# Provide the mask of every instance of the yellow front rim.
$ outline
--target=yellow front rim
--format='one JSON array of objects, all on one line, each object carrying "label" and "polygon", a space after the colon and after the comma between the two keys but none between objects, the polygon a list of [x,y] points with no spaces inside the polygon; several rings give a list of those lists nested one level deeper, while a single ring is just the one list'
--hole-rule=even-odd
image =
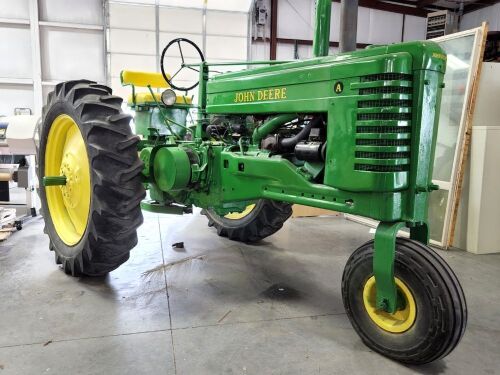
[{"label": "yellow front rim", "polygon": [[77,244],[81,239],[86,229],[90,210],[90,176],[88,155],[83,137],[78,126],[70,116],[64,114],[58,116],[52,123],[47,140],[45,156],[45,176],[66,176],[66,186],[51,186],[45,187],[48,209],[57,234],[64,243],[70,246]]},{"label": "yellow front rim", "polygon": [[246,206],[245,210],[241,212],[232,212],[224,216],[225,218],[235,220],[241,219],[247,216],[248,215],[252,212],[256,205],[254,204],[249,204],[251,205]]},{"label": "yellow front rim", "polygon": [[376,286],[375,277],[373,276],[367,280],[363,290],[363,300],[366,311],[373,322],[379,327],[391,333],[403,333],[412,327],[416,319],[416,304],[413,295],[409,289],[400,279],[396,277],[395,280],[398,291],[398,296],[404,297],[404,308],[397,311],[393,314],[387,312],[376,308]]}]

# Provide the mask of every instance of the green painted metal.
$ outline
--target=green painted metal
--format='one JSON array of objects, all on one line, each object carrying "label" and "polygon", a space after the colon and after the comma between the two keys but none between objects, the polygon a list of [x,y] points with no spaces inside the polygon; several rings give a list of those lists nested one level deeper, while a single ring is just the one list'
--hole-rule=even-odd
[{"label": "green painted metal", "polygon": [[180,139],[184,137],[187,131],[191,131],[186,125],[186,121],[189,109],[188,106],[180,105],[175,105],[171,107],[167,107],[160,103],[157,104],[152,103],[132,106],[135,111],[134,121],[136,134],[141,134],[145,139],[153,134],[165,137],[172,135]]},{"label": "green painted metal", "polygon": [[331,8],[332,0],[318,0],[316,6],[316,19],[314,32],[313,49],[313,56],[317,57],[322,56],[327,56],[329,53],[330,29]]},{"label": "green painted metal", "polygon": [[[169,131],[167,125],[175,126],[175,113],[164,107],[153,122],[152,115],[158,106],[136,107],[136,130],[142,135],[140,159],[144,162],[143,181],[148,188],[151,201],[144,203],[144,209],[156,212],[185,212],[186,207],[194,206],[213,209],[220,215],[243,210],[249,202],[264,198],[306,205],[369,217],[381,221],[376,233],[373,271],[377,282],[377,306],[393,313],[398,307],[398,296],[394,280],[395,239],[398,230],[405,226],[410,227],[410,237],[423,243],[428,243],[427,211],[429,195],[436,187],[431,180],[443,79],[447,58],[439,46],[431,41],[413,42],[381,46],[328,57],[330,0],[319,0],[313,59],[275,64],[236,72],[209,75],[212,64],[203,61],[199,66],[199,84],[196,126],[194,133]],[[261,140],[266,136],[284,130],[282,126],[297,118],[294,124],[312,116],[321,116],[325,121],[326,152],[323,160],[308,162],[298,160],[290,154],[283,154],[260,149]],[[246,128],[236,136],[207,136],[206,126],[225,122]]]},{"label": "green painted metal", "polygon": [[199,66],[199,79],[198,102],[198,116],[195,136],[197,139],[201,139],[204,133],[203,129],[207,124],[206,112],[207,100],[207,83],[209,75],[209,69],[207,63],[203,61]]},{"label": "green painted metal", "polygon": [[66,185],[66,176],[62,175],[60,176],[47,176],[43,177],[43,186],[47,187],[48,186],[61,186]]},{"label": "green painted metal", "polygon": [[255,129],[253,133],[252,140],[254,144],[259,144],[260,140],[286,123],[291,121],[296,118],[297,118],[297,114],[284,114],[273,118],[261,126]]},{"label": "green painted metal", "polygon": [[[286,63],[291,61],[289,60],[266,60],[264,61],[249,61],[227,62],[207,62],[206,65],[209,66],[235,66],[256,65],[273,65]],[[183,64],[184,67],[193,67],[197,68],[199,67],[199,63],[191,63],[189,64]]]},{"label": "green painted metal", "polygon": [[152,176],[154,172],[153,173],[151,162],[152,160],[151,155],[153,148],[151,147],[145,147],[140,151],[139,156],[144,165],[143,166],[142,175],[147,179],[148,179]]},{"label": "green painted metal", "polygon": [[[168,128],[169,134],[174,136],[179,139],[182,139],[184,136],[186,131],[192,132],[192,130],[185,125],[187,116],[187,112],[186,109],[179,109],[186,106],[183,105],[174,107],[173,105],[168,107],[161,103],[156,100],[154,93],[150,85],[147,85],[157,109],[157,113],[161,116],[162,124]],[[171,113],[170,115],[166,115],[164,108]],[[176,113],[175,110],[178,114],[181,110],[180,116],[175,116]],[[181,122],[175,121],[177,118]],[[174,130],[174,126],[179,129]]]},{"label": "green painted metal", "polygon": [[155,213],[168,214],[181,215],[187,212],[186,207],[181,206],[177,205],[166,205],[158,203],[154,201],[141,201],[141,209],[150,212]]},{"label": "green painted metal", "polygon": [[376,229],[374,244],[375,248],[373,260],[373,266],[377,289],[376,302],[377,307],[390,313],[394,313],[397,308],[397,289],[394,280],[394,265],[396,241],[397,234],[399,230],[405,227],[405,222],[381,222]]},{"label": "green painted metal", "polygon": [[415,240],[419,242],[424,244],[428,244],[430,236],[429,231],[428,225],[425,221],[420,223],[410,223],[407,225],[410,229],[410,239]]},{"label": "green painted metal", "polygon": [[154,176],[155,182],[162,191],[168,192],[186,188],[191,178],[191,166],[188,154],[181,147],[163,147],[156,151],[153,163]]}]

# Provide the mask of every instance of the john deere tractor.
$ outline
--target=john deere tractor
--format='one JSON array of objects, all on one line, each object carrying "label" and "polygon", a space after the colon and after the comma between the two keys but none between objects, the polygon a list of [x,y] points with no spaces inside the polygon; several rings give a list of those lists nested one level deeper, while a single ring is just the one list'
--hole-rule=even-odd
[{"label": "john deere tractor", "polygon": [[[141,210],[171,214],[191,213],[193,206],[199,207],[220,236],[243,242],[256,242],[278,231],[289,217],[294,203],[368,217],[380,221],[373,239],[355,250],[348,260],[342,278],[342,296],[346,311],[355,330],[371,349],[393,359],[410,364],[427,363],[448,355],[463,337],[467,318],[465,296],[455,274],[440,256],[428,246],[429,236],[427,217],[429,194],[438,187],[430,183],[447,55],[433,42],[412,42],[374,47],[328,57],[331,0],[318,0],[312,59],[290,62],[272,61],[244,63],[252,69],[219,74],[228,63],[208,63],[195,43],[181,37],[168,43],[161,56],[162,73],[122,71],[122,83],[131,87],[130,108],[135,112],[133,133],[129,115],[122,112],[122,98],[112,95],[111,88],[85,80],[58,83],[44,107],[39,160],[39,172],[46,231],[57,263],[70,275],[104,275],[124,263],[137,242],[136,228],[143,222]],[[162,68],[174,50],[183,62],[171,76]],[[197,80],[187,84],[177,80],[182,70],[194,71]],[[197,53],[199,63],[185,63],[183,50],[189,47]],[[197,105],[187,93],[198,86]],[[409,238],[397,238],[398,231],[408,227]]]}]

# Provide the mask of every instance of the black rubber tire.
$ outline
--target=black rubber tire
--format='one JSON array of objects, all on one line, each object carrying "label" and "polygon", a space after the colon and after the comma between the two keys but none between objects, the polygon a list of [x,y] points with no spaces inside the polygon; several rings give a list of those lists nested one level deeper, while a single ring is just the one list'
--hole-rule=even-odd
[{"label": "black rubber tire", "polygon": [[411,328],[402,333],[390,333],[377,326],[370,318],[364,306],[362,293],[365,283],[373,274],[373,258],[374,244],[373,240],[364,244],[353,253],[346,264],[342,280],[342,294],[345,309],[353,327],[367,346],[380,354],[402,363],[420,365],[445,357],[457,346],[465,331],[467,320],[467,308],[464,294],[457,277],[443,259],[431,248],[413,240],[398,238],[395,261],[395,276],[404,282],[413,295],[417,308],[416,320]]},{"label": "black rubber tire", "polygon": [[[51,238],[49,248],[55,252],[56,263],[61,264],[64,271],[74,276],[84,275],[95,276],[102,276],[115,269],[129,259],[129,251],[138,243],[136,228],[144,222],[139,202],[145,197],[145,191],[140,176],[143,165],[138,156],[137,149],[138,137],[133,135],[129,124],[131,116],[123,114],[121,108],[122,98],[112,95],[111,88],[86,80],[62,82],[48,96],[48,104],[44,106],[38,159],[39,165],[40,192],[45,224],[44,232]],[[45,168],[45,151],[49,132],[55,117],[65,113],[74,119],[80,130],[86,146],[90,167],[91,192],[89,216],[86,229],[80,241],[73,246],[69,246],[61,240],[54,227],[42,182]]]},{"label": "black rubber tire", "polygon": [[208,219],[208,226],[215,227],[219,236],[227,237],[232,240],[248,243],[257,242],[273,234],[282,228],[283,224],[292,215],[292,205],[287,203],[264,199],[257,201],[254,209],[246,216],[240,219],[229,219],[218,215],[211,209],[203,210],[202,214],[206,215]]}]

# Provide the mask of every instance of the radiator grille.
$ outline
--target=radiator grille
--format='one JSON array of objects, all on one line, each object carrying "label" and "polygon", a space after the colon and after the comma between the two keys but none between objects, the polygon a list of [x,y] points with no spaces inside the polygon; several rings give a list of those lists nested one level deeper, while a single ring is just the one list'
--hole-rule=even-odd
[{"label": "radiator grille", "polygon": [[412,103],[411,100],[407,100],[387,99],[382,99],[378,100],[360,100],[358,103],[358,108],[381,107],[410,107]]},{"label": "radiator grille", "polygon": [[359,126],[355,129],[357,133],[410,133],[411,129],[409,126],[399,126],[401,127],[395,126]]},{"label": "radiator grille", "polygon": [[364,164],[360,164],[356,163],[354,169],[357,170],[361,171],[378,172],[397,172],[408,171],[409,169],[409,165],[396,165],[386,166],[378,165]]},{"label": "radiator grille", "polygon": [[362,113],[357,115],[357,120],[402,120],[406,121],[411,120],[411,113]]},{"label": "radiator grille", "polygon": [[358,111],[355,116],[356,122],[356,135],[354,151],[354,170],[363,172],[388,173],[406,172],[410,169],[412,118],[412,104],[411,95],[413,91],[412,84],[413,78],[411,74],[388,72],[360,77],[360,82],[364,84],[359,89],[359,99],[357,103]]},{"label": "radiator grille", "polygon": [[400,86],[382,86],[384,87],[363,88],[359,90],[360,95],[381,94],[395,93],[398,94],[411,94],[413,90],[413,88],[412,87]]},{"label": "radiator grille", "polygon": [[356,141],[356,145],[363,146],[409,146],[410,144],[410,140],[408,139],[357,139]]},{"label": "radiator grille", "polygon": [[398,73],[377,73],[379,74],[374,74],[361,77],[361,82],[383,81],[384,80],[402,80],[411,81],[412,79],[412,75],[410,74]]},{"label": "radiator grille", "polygon": [[409,158],[410,156],[410,152],[372,152],[362,151],[358,151],[354,154],[356,158],[375,159],[388,159]]}]

